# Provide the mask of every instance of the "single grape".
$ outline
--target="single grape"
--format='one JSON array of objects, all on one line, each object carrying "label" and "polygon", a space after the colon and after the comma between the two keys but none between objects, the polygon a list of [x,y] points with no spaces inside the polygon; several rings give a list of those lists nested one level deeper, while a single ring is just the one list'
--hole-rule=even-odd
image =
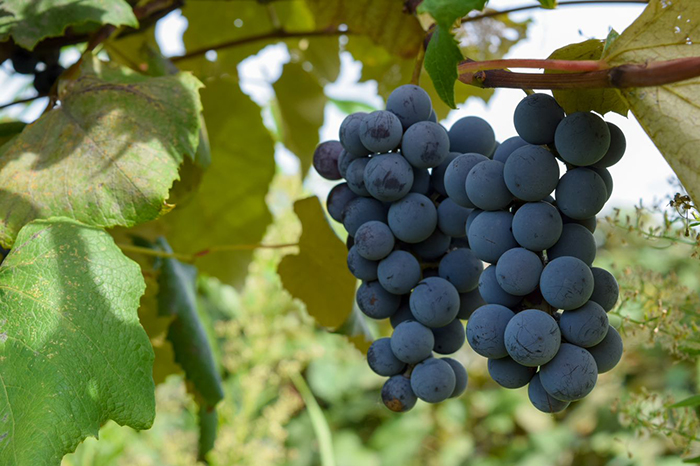
[{"label": "single grape", "polygon": [[417,321],[428,327],[435,328],[446,326],[456,318],[459,310],[460,304],[459,294],[453,285],[449,282],[439,277],[431,277],[421,280],[416,286],[411,294],[409,302],[412,313]]},{"label": "single grape", "polygon": [[416,365],[411,374],[411,387],[418,398],[429,403],[439,403],[449,398],[455,390],[456,384],[456,378],[455,373],[450,364],[438,358],[430,358]]},{"label": "single grape", "polygon": [[556,208],[550,204],[544,201],[528,203],[521,206],[514,214],[512,225],[513,236],[520,246],[533,251],[540,251],[548,249],[557,243],[561,236],[563,229],[563,224],[561,216]]},{"label": "single grape", "polygon": [[386,105],[386,109],[397,116],[405,130],[415,123],[427,120],[431,117],[432,111],[432,105],[431,100],[427,92],[418,86],[411,84],[407,84],[398,87],[392,91],[387,100]]},{"label": "single grape", "polygon": [[452,239],[437,229],[425,240],[411,245],[411,251],[423,261],[435,261],[440,259],[447,251],[451,246]]},{"label": "single grape", "polygon": [[18,47],[15,49],[10,58],[15,72],[22,74],[34,74],[39,60],[32,52]]},{"label": "single grape", "polygon": [[442,163],[435,167],[431,171],[431,184],[434,189],[440,194],[447,197],[447,192],[445,186],[445,173],[448,167],[453,160],[462,154],[455,152],[449,152],[447,156]]},{"label": "single grape", "polygon": [[569,402],[582,399],[592,391],[597,381],[597,368],[595,360],[591,354],[586,350],[570,343],[562,343],[556,356],[549,362],[540,368],[540,382],[547,393],[554,398],[562,401]]},{"label": "single grape", "polygon": [[596,345],[586,349],[594,357],[599,374],[607,372],[616,366],[622,357],[623,349],[623,342],[617,330],[610,325],[604,339]]},{"label": "single grape", "polygon": [[383,288],[378,281],[373,281],[369,282],[363,282],[356,292],[356,301],[358,306],[363,313],[369,317],[375,319],[382,319],[390,317],[398,308],[401,300],[399,296],[390,293]]},{"label": "single grape", "polygon": [[391,293],[396,294],[405,294],[411,291],[421,279],[421,268],[417,259],[410,253],[403,251],[395,251],[379,262],[377,271],[378,279],[383,288]]},{"label": "single grape", "polygon": [[536,93],[527,96],[518,104],[514,113],[514,122],[516,130],[521,138],[530,144],[539,145],[549,144],[555,141],[555,132],[559,124],[564,118],[564,112],[553,97],[542,93]]},{"label": "single grape", "polygon": [[413,174],[413,183],[411,187],[410,192],[422,194],[427,196],[431,190],[431,177],[430,172],[426,169],[420,169],[412,166]]},{"label": "single grape", "polygon": [[535,408],[545,413],[555,413],[560,412],[567,408],[570,404],[569,402],[561,401],[554,398],[547,393],[543,387],[540,380],[540,375],[538,372],[531,380],[528,386],[528,395],[531,402]]},{"label": "single grape", "polygon": [[365,184],[364,178],[365,170],[371,159],[367,157],[363,157],[352,161],[348,167],[345,177],[349,188],[359,196],[371,196]]},{"label": "single grape", "polygon": [[622,131],[614,124],[607,122],[606,123],[610,132],[610,145],[605,155],[597,162],[592,165],[592,167],[603,168],[607,168],[614,165],[620,161],[626,149],[626,140]]},{"label": "single grape", "polygon": [[450,249],[463,248],[469,248],[469,245],[468,240],[466,237],[456,238],[452,237],[451,240]]},{"label": "single grape", "polygon": [[508,250],[519,246],[512,233],[512,225],[513,215],[505,211],[485,211],[477,216],[469,226],[468,235],[469,244],[476,256],[483,261],[492,263],[496,263],[503,253]]},{"label": "single grape", "polygon": [[390,254],[394,247],[395,242],[394,237],[389,227],[385,223],[373,220],[361,225],[354,236],[355,246],[359,255],[368,260],[381,260]]},{"label": "single grape", "polygon": [[604,309],[598,304],[590,300],[579,308],[563,312],[559,320],[559,324],[563,338],[568,342],[584,348],[595,346],[603,340],[608,330],[609,324],[607,315]]},{"label": "single grape", "polygon": [[517,363],[530,367],[535,367],[545,364],[554,358],[560,348],[561,340],[560,330],[555,319],[545,312],[537,309],[529,309],[518,313],[509,321],[504,334],[505,346],[510,357]]},{"label": "single grape", "polygon": [[349,202],[358,197],[348,186],[347,183],[341,183],[334,186],[331,190],[328,195],[326,204],[329,215],[335,220],[339,222],[343,222],[344,216],[343,216],[345,208]]},{"label": "single grape", "polygon": [[517,149],[523,146],[527,145],[527,142],[518,136],[514,136],[505,140],[503,143],[501,143],[495,151],[493,156],[493,160],[498,161],[505,164],[510,155]]},{"label": "single grape", "polygon": [[415,167],[420,168],[431,168],[440,165],[448,156],[450,149],[450,142],[446,132],[439,124],[427,121],[422,121],[412,125],[406,131],[401,142],[401,148],[403,156]]},{"label": "single grape", "polygon": [[492,160],[486,160],[475,165],[470,171],[466,179],[465,185],[466,193],[470,200],[477,208],[490,211],[504,209],[512,202],[513,197],[505,183],[503,174],[504,168],[504,164],[500,162]]},{"label": "single grape", "polygon": [[450,150],[462,153],[477,153],[485,156],[492,153],[496,143],[494,131],[487,121],[475,116],[470,116],[459,119],[455,122],[449,130]]},{"label": "single grape", "polygon": [[347,150],[343,149],[338,157],[338,170],[342,178],[346,178],[347,174],[347,170],[350,164],[355,160],[361,158],[365,158],[365,155],[356,155],[347,151]]},{"label": "single grape", "polygon": [[[339,139],[342,145],[348,153],[353,154],[354,157],[360,157],[365,156],[371,153],[362,143],[360,136],[360,125],[367,113],[362,112],[358,112],[347,116],[341,124],[339,130]],[[343,172],[341,167],[341,173]]]},{"label": "single grape", "polygon": [[540,290],[547,303],[556,308],[566,310],[576,309],[586,303],[590,298],[594,286],[593,275],[590,268],[582,261],[574,257],[564,256],[550,261],[544,268],[540,277]]},{"label": "single grape", "polygon": [[342,216],[344,227],[349,234],[354,237],[359,227],[365,223],[373,220],[383,222],[387,222],[387,212],[385,206],[379,201],[374,199],[362,197],[358,197],[349,201],[344,210]]},{"label": "single grape", "polygon": [[604,181],[598,174],[591,170],[586,168],[578,168],[569,171],[561,178],[556,189],[556,194],[557,206],[562,213],[574,219],[587,219],[596,215],[603,207],[607,199],[607,190]]},{"label": "single grape", "polygon": [[364,186],[371,196],[381,201],[395,201],[400,199],[408,193],[413,185],[414,181],[414,174],[413,169],[409,163],[399,154],[391,153],[372,157],[367,164],[364,171]]},{"label": "single grape", "polygon": [[560,237],[556,244],[547,249],[547,257],[550,261],[557,258],[566,256],[575,257],[579,259],[590,266],[593,262],[596,256],[596,246],[595,239],[592,233],[582,225],[574,223],[570,223],[563,226],[562,232]]},{"label": "single grape", "polygon": [[588,167],[589,169],[593,171],[600,176],[604,183],[606,188],[607,196],[606,201],[611,197],[613,190],[613,179],[611,174],[606,168],[602,168]]},{"label": "single grape", "polygon": [[520,303],[522,299],[522,297],[509,294],[499,285],[496,275],[497,265],[491,265],[483,271],[479,279],[478,289],[482,298],[486,303],[502,305],[509,307],[514,307]]},{"label": "single grape", "polygon": [[404,412],[408,411],[414,407],[417,401],[417,396],[413,393],[410,380],[402,375],[396,375],[388,379],[383,386],[381,392],[381,397],[385,406],[392,411],[397,412]]},{"label": "single grape", "polygon": [[611,273],[604,269],[596,267],[591,268],[594,280],[594,288],[590,300],[598,303],[607,313],[614,308],[619,296],[619,286],[615,278]]},{"label": "single grape", "polygon": [[468,379],[468,375],[466,370],[460,362],[455,360],[451,358],[441,358],[441,360],[449,364],[453,370],[455,374],[456,380],[455,388],[449,398],[455,398],[459,396],[464,393],[467,387]]},{"label": "single grape", "polygon": [[378,261],[368,260],[362,257],[357,251],[357,247],[353,245],[349,250],[347,258],[347,264],[348,268],[352,274],[354,276],[358,279],[365,281],[373,281],[378,279],[377,271],[378,269]]},{"label": "single grape", "polygon": [[410,320],[401,323],[397,325],[391,337],[391,347],[394,354],[398,359],[408,364],[415,364],[420,362],[431,356],[434,345],[434,337],[432,331],[427,327],[416,321]]},{"label": "single grape", "polygon": [[465,320],[469,319],[475,310],[484,305],[487,304],[482,298],[478,288],[474,290],[466,293],[460,293],[460,308],[457,317],[458,319]]},{"label": "single grape", "polygon": [[533,252],[523,248],[514,248],[505,252],[501,257],[496,265],[496,279],[503,290],[512,295],[519,296],[524,296],[534,291],[537,287],[539,283],[539,278],[543,268],[541,259]]},{"label": "single grape", "polygon": [[367,355],[368,364],[374,373],[383,376],[390,376],[397,375],[403,372],[406,367],[405,363],[396,358],[391,349],[390,338],[381,338],[374,341],[368,350]]},{"label": "single grape", "polygon": [[431,200],[425,196],[417,193],[409,193],[402,199],[393,203],[389,209],[388,218],[388,223],[395,236],[402,241],[409,243],[417,243],[425,240],[434,232],[437,225],[437,212],[435,206]]},{"label": "single grape", "polygon": [[447,195],[456,203],[461,206],[471,208],[476,207],[469,198],[466,191],[466,180],[469,173],[474,166],[480,162],[488,160],[488,158],[480,154],[474,153],[466,153],[457,157],[450,163],[445,171],[444,178],[444,185]]},{"label": "single grape", "polygon": [[528,384],[536,373],[537,368],[524,366],[516,362],[511,357],[507,356],[502,358],[488,360],[488,370],[492,379],[501,386],[505,388],[514,389],[522,387]]},{"label": "single grape", "polygon": [[504,336],[505,330],[508,323],[515,315],[511,310],[504,306],[492,304],[488,304],[476,309],[467,322],[466,333],[467,340],[474,351],[483,357],[499,359],[508,355],[505,345]]},{"label": "single grape", "polygon": [[610,130],[602,118],[593,113],[587,112],[576,112],[565,117],[557,127],[554,140],[557,151],[561,158],[572,165],[581,166],[591,165],[602,159],[609,149],[611,140]]},{"label": "single grape", "polygon": [[466,225],[467,219],[472,210],[458,205],[451,198],[446,198],[437,206],[438,228],[445,234],[454,238],[466,237]]},{"label": "single grape", "polygon": [[459,319],[455,319],[447,325],[443,327],[430,329],[433,331],[435,342],[433,350],[436,353],[445,355],[454,353],[460,349],[464,344],[466,336],[465,335],[465,329],[462,323]]},{"label": "single grape", "polygon": [[324,178],[330,180],[337,180],[342,178],[338,168],[338,159],[343,149],[343,148],[339,141],[325,141],[318,145],[314,152],[313,159],[313,165],[317,172]]},{"label": "single grape", "polygon": [[544,199],[556,188],[559,181],[559,166],[554,156],[546,149],[540,146],[525,145],[515,150],[508,158],[504,166],[503,178],[509,190],[516,198],[526,201],[539,201]]},{"label": "single grape", "polygon": [[365,116],[360,122],[359,133],[360,139],[363,145],[372,152],[379,153],[387,152],[396,149],[401,142],[401,138],[403,134],[403,129],[400,121],[397,116],[390,112],[379,110],[371,113]]},{"label": "single grape", "polygon": [[390,323],[393,329],[394,329],[401,323],[408,320],[415,320],[411,312],[409,304],[409,295],[402,296],[400,305],[398,309],[390,318]]},{"label": "single grape", "polygon": [[438,119],[434,109],[431,109],[431,113],[428,119],[428,121],[431,121],[435,123],[438,123]]},{"label": "single grape", "polygon": [[483,264],[474,254],[470,249],[464,248],[460,248],[452,251],[445,255],[440,262],[439,267],[439,276],[451,282],[459,293],[465,293],[478,288],[479,278],[483,270]]}]

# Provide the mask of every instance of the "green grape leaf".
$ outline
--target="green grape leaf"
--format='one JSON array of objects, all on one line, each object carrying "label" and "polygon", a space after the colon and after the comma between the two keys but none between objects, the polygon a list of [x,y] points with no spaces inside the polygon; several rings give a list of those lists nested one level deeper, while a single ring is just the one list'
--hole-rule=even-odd
[{"label": "green grape leaf", "polygon": [[282,143],[300,159],[302,176],[305,176],[311,165],[314,151],[319,142],[319,130],[323,123],[325,105],[327,100],[322,86],[314,76],[304,70],[300,64],[294,63],[289,63],[284,66],[282,76],[272,85],[277,97],[277,105],[279,112],[280,132]]},{"label": "green grape leaf", "polygon": [[302,233],[299,242],[299,254],[285,256],[279,265],[278,270],[284,286],[294,297],[304,302],[308,313],[323,327],[335,328],[343,324],[352,312],[356,280],[348,271],[346,263],[347,250],[342,241],[338,238],[329,225],[318,198],[310,197],[295,202],[294,209],[302,224]]},{"label": "green grape leaf", "polygon": [[[661,152],[694,200],[700,200],[700,160],[697,156],[697,148],[700,143],[700,134],[698,127],[700,120],[700,77],[656,87],[633,89],[625,89],[621,91],[638,121]],[[643,12],[610,46],[603,57],[611,66],[633,63],[639,64],[657,61],[700,56],[700,24],[697,20],[700,16],[700,2],[689,0],[666,1],[651,0]]]},{"label": "green grape leaf", "polygon": [[317,30],[337,28],[341,25],[345,25],[354,34],[367,35],[374,43],[382,46],[393,55],[404,58],[411,58],[415,57],[421,46],[425,34],[417,18],[404,10],[404,0],[387,0],[374,2],[369,5],[365,2],[338,0],[307,0],[307,4],[315,17]]},{"label": "green grape leaf", "polygon": [[557,0],[538,0],[540,4],[543,8],[549,9],[553,9],[556,8],[557,4]]},{"label": "green grape leaf", "polygon": [[[195,287],[197,269],[190,265],[184,264],[175,259],[165,258],[162,262],[158,279],[159,290],[158,297],[159,315],[164,316],[172,315],[174,318],[168,329],[167,339],[172,343],[175,360],[184,370],[186,378],[192,385],[196,393],[203,401],[202,406],[213,407],[224,397],[220,374],[207,336],[198,315]],[[157,242],[157,247],[167,253],[173,253],[169,245],[162,236]]]},{"label": "green grape leaf", "polygon": [[[623,116],[628,114],[629,106],[618,89],[610,88],[608,89],[587,89],[553,90],[553,95],[557,101],[567,114],[579,111],[587,112],[594,111],[602,115],[612,111]],[[548,58],[562,60],[600,60],[605,45],[603,41],[595,39],[591,39],[580,43],[571,44],[554,51]],[[548,70],[544,73],[561,73],[561,72]]]},{"label": "green grape leaf", "polygon": [[16,136],[22,132],[27,125],[26,123],[18,121],[9,121],[7,122],[0,123],[0,146],[6,143]]},{"label": "green grape leaf", "polygon": [[0,5],[0,42],[7,40],[11,35],[15,43],[28,50],[32,50],[36,44],[45,38],[61,36],[68,27],[82,25],[87,23],[110,24],[116,26],[123,26],[138,27],[138,22],[132,11],[131,5],[123,0],[36,0],[32,1],[24,0],[4,0]]},{"label": "green grape leaf", "polygon": [[451,108],[456,108],[455,102],[454,87],[458,76],[457,65],[463,58],[462,54],[454,38],[449,32],[438,25],[434,30],[433,34],[426,51],[424,66],[430,77],[440,99]]},{"label": "green grape leaf", "polygon": [[19,232],[15,246],[0,267],[0,455],[0,465],[59,465],[64,454],[74,451],[82,440],[89,436],[97,436],[101,424],[110,419],[138,430],[150,428],[155,416],[154,386],[152,376],[153,352],[147,336],[139,323],[137,311],[145,286],[138,265],[124,256],[108,234],[101,230],[62,217],[31,222]]},{"label": "green grape leaf", "polygon": [[459,18],[466,16],[471,10],[482,10],[488,0],[423,0],[420,4],[417,10],[420,13],[428,13],[435,21],[440,26],[447,29]]},{"label": "green grape leaf", "polygon": [[695,457],[683,459],[683,463],[694,464],[700,464],[700,456],[697,456]]},{"label": "green grape leaf", "polygon": [[671,405],[670,404],[669,408],[694,407],[700,406],[700,395],[694,395]]},{"label": "green grape leaf", "polygon": [[55,216],[66,216],[98,227],[130,226],[157,218],[167,208],[165,201],[185,154],[193,158],[199,142],[201,106],[198,93],[201,83],[188,74],[156,78],[146,77],[117,66],[86,58],[77,77],[61,83],[59,94],[61,104],[43,115],[9,143],[0,148],[0,205],[5,214],[0,221],[0,243],[9,247],[20,228],[34,219]]},{"label": "green grape leaf", "polygon": [[[211,166],[203,175],[198,191],[188,202],[177,206],[170,213],[151,225],[143,226],[156,231],[149,239],[154,239],[159,233],[166,236],[175,251],[187,253],[194,253],[213,247],[236,244],[255,244],[260,242],[271,219],[265,200],[275,169],[273,139],[263,124],[259,107],[242,93],[237,83],[232,79],[222,78],[208,81],[201,93],[212,156]],[[228,250],[198,257],[197,264],[199,270],[216,277],[226,283],[240,285],[247,274],[247,268],[252,256],[252,250]]]},{"label": "green grape leaf", "polygon": [[207,455],[214,447],[217,436],[218,424],[218,415],[215,407],[208,407],[200,406],[198,413],[199,436],[198,437],[198,448],[197,457],[198,461],[208,464],[206,460]]}]

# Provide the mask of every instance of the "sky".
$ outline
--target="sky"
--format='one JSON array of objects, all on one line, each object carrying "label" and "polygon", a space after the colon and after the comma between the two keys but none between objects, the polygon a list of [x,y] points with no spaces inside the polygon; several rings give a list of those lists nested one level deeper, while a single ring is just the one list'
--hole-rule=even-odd
[{"label": "sky", "polygon": [[[554,50],[563,46],[593,38],[606,38],[610,27],[621,33],[641,12],[644,5],[582,5],[563,7],[553,10],[531,10],[511,15],[513,19],[519,21],[529,18],[533,21],[528,30],[528,37],[513,47],[505,58],[545,58]],[[627,151],[621,162],[611,168],[615,186],[606,210],[616,207],[630,207],[643,199],[645,204],[671,196],[675,191],[668,181],[674,176],[671,169],[632,115],[628,119],[609,112],[604,119],[619,126],[627,137]],[[239,66],[240,87],[257,103],[264,107],[274,96],[271,84],[279,78],[283,65],[290,60],[285,44],[267,46],[257,55],[244,60]],[[498,89],[488,104],[475,98],[460,104],[441,123],[448,128],[459,118],[474,114],[485,119],[493,126],[498,140],[502,141],[516,134],[511,116],[517,104],[524,96],[522,90]],[[335,99],[361,101],[381,109],[384,101],[377,94],[376,82],[359,83],[361,64],[344,52],[341,58],[341,73],[337,81],[326,86],[326,93]],[[183,53],[182,33],[187,27],[187,20],[177,10],[159,22],[156,33],[159,44],[166,55],[177,55]],[[11,74],[10,64],[6,62],[0,69],[0,102],[7,102],[17,96],[32,96],[31,78]],[[325,120],[320,132],[321,140],[337,139],[337,129],[345,116],[330,102],[325,109]],[[20,105],[10,109],[5,115],[30,121],[38,116],[46,105],[45,101],[37,101],[22,111]],[[299,170],[298,160],[278,143],[275,157],[282,170],[289,174]],[[306,188],[323,198],[334,184],[313,173],[306,179]],[[489,7],[500,10],[514,5],[513,0],[490,0]],[[77,51],[62,54],[63,64],[70,64],[77,59]],[[270,115],[262,112],[267,124],[272,124]]]}]

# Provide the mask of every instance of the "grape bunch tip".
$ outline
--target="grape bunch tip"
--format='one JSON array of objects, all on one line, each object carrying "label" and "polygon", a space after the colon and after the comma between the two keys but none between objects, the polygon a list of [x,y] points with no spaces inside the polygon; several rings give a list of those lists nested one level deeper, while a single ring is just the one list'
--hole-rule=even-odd
[{"label": "grape bunch tip", "polygon": [[475,353],[488,358],[488,374],[500,386],[511,389],[528,386],[528,395],[534,407],[549,414],[561,411],[592,392],[599,374],[612,370],[622,357],[623,345],[619,333],[609,324],[607,314],[618,301],[619,287],[612,273],[594,266],[596,217],[612,194],[612,178],[607,168],[621,160],[627,143],[620,129],[591,112],[566,114],[552,96],[532,93],[515,108],[514,121],[517,134],[499,144],[489,123],[471,115],[455,122],[449,130],[438,123],[429,95],[417,85],[403,85],[391,92],[385,110],[348,115],[340,126],[339,140],[322,142],[314,152],[313,165],[322,178],[345,181],[331,188],[326,204],[330,217],[343,224],[348,234],[347,267],[362,283],[355,294],[359,310],[372,319],[390,319],[393,335],[373,341],[366,357],[371,371],[388,378],[381,391],[382,402],[393,412],[407,412],[420,400],[435,404],[459,396],[467,390],[468,374],[463,364],[449,356],[468,343]]}]

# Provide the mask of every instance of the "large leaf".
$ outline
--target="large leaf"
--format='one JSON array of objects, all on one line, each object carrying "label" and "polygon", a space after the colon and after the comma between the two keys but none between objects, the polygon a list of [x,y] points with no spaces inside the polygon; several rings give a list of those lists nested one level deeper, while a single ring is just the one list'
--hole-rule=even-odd
[{"label": "large leaf", "polygon": [[422,13],[426,13],[430,14],[437,24],[444,28],[448,28],[459,18],[466,16],[470,11],[483,9],[488,0],[423,0],[417,10]]},{"label": "large leaf", "polygon": [[346,260],[347,251],[345,245],[335,234],[328,223],[318,198],[312,197],[296,201],[294,209],[302,224],[302,233],[299,243],[299,254],[285,256],[279,266],[278,270],[285,288],[296,298],[304,302],[308,313],[316,319],[323,327],[336,328],[346,321],[352,312],[356,280],[347,269]]},{"label": "large leaf", "polygon": [[[700,201],[700,159],[697,154],[697,149],[700,144],[700,77],[678,83],[649,88],[627,89],[621,91],[637,119],[662,153],[689,193],[696,202]],[[641,63],[679,58],[700,56],[700,2],[692,0],[651,0],[640,17],[635,20],[610,46],[603,57],[611,66],[629,63]]]},{"label": "large leaf", "polygon": [[58,465],[63,455],[74,450],[85,437],[97,435],[100,425],[109,419],[136,429],[145,429],[151,426],[155,413],[154,385],[151,375],[153,351],[137,315],[139,300],[145,289],[139,266],[124,256],[107,233],[99,229],[82,225],[70,219],[37,220],[24,227],[18,235],[16,245],[0,267],[0,320],[2,329],[0,343],[0,465]]},{"label": "large leaf", "polygon": [[58,94],[62,104],[45,114],[0,150],[0,207],[6,213],[0,221],[0,244],[11,245],[20,227],[36,218],[67,216],[99,227],[130,226],[156,218],[163,212],[170,187],[178,177],[178,168],[185,154],[193,158],[199,141],[201,106],[198,93],[201,83],[188,74],[156,78],[146,77],[100,61],[86,59],[77,78],[63,83]]},{"label": "large leaf", "polygon": [[[618,89],[611,88],[609,89],[586,89],[552,90],[554,97],[567,114],[579,111],[587,112],[594,111],[602,115],[613,111],[625,117],[629,110],[629,106]],[[591,39],[580,43],[572,44],[556,50],[550,55],[548,59],[567,60],[600,60],[606,42],[595,39]],[[548,70],[544,73],[562,73]]]},{"label": "large leaf", "polygon": [[26,126],[26,123],[18,121],[9,121],[7,122],[0,123],[0,146],[6,143],[19,134],[23,131]]},{"label": "large leaf", "polygon": [[323,123],[325,105],[327,101],[323,88],[316,78],[304,70],[299,63],[289,63],[284,66],[282,76],[273,85],[277,98],[281,126],[280,132],[284,145],[297,155],[301,163],[302,177],[306,174],[312,162],[314,150],[319,141],[319,130]]},{"label": "large leaf", "polygon": [[404,2],[400,0],[387,0],[370,2],[335,0],[306,0],[316,19],[317,29],[337,28],[341,25],[345,25],[355,34],[363,34],[369,36],[374,43],[382,46],[394,55],[404,58],[414,58],[421,47],[424,36],[424,32],[415,16],[404,12]]},{"label": "large leaf", "polygon": [[454,90],[454,86],[458,76],[457,65],[463,58],[457,43],[448,30],[439,25],[435,28],[427,49],[425,59],[425,68],[428,73],[440,99],[451,108],[456,108]]},{"label": "large leaf", "polygon": [[89,23],[120,25],[138,27],[138,22],[132,11],[131,6],[124,0],[10,0],[4,0],[0,5],[0,41],[4,41],[11,35],[14,41],[25,49],[32,50],[36,44],[45,38],[61,36],[68,27],[82,25]]},{"label": "large leaf", "polygon": [[[260,116],[260,108],[242,93],[234,79],[223,79],[207,81],[207,87],[202,90],[202,99],[212,155],[212,164],[204,174],[198,192],[186,205],[178,206],[159,221],[158,231],[165,234],[174,250],[180,252],[193,253],[217,246],[259,243],[271,219],[265,200],[275,169],[273,141]],[[198,259],[197,266],[203,272],[213,275],[229,284],[240,284],[246,275],[252,252],[244,250],[217,251]]]},{"label": "large leaf", "polygon": [[[158,300],[160,316],[172,315],[174,318],[168,329],[168,339],[172,344],[176,361],[184,370],[186,378],[191,382],[197,395],[204,401],[203,406],[214,407],[224,396],[220,376],[209,341],[198,315],[195,288],[197,269],[190,265],[184,264],[172,258],[163,259],[158,280],[159,289]],[[157,245],[163,251],[172,253],[172,250],[164,238],[159,238]]]}]

